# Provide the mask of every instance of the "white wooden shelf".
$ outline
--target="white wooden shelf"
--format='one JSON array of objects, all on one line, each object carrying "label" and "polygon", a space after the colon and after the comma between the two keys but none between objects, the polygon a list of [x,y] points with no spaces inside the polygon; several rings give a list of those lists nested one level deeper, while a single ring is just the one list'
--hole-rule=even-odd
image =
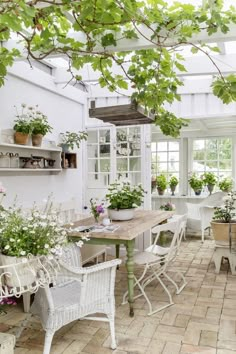
[{"label": "white wooden shelf", "polygon": [[38,150],[43,151],[58,152],[62,152],[62,148],[58,147],[39,147],[28,145],[11,144],[7,143],[0,143],[0,148],[3,147],[11,148],[15,149]]},{"label": "white wooden shelf", "polygon": [[[43,173],[58,173],[62,171],[61,162],[61,157],[62,149],[59,147],[38,147],[27,145],[11,144],[2,142],[0,145],[0,173],[15,174],[21,174],[28,173],[32,174]],[[37,169],[33,164],[38,159],[38,165]],[[16,158],[18,160],[16,163]]]}]

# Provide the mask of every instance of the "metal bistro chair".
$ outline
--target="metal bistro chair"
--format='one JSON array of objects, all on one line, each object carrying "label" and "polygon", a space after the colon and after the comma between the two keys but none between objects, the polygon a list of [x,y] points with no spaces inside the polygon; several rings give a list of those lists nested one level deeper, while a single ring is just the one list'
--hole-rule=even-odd
[{"label": "metal bistro chair", "polygon": [[[39,315],[43,326],[46,332],[43,354],[49,354],[54,333],[63,326],[73,321],[80,319],[85,319],[109,322],[111,335],[111,348],[115,350],[116,346],[114,317],[115,319],[115,305],[114,292],[116,268],[122,261],[117,259],[89,267],[84,268],[80,267],[81,262],[80,251],[79,247],[75,244],[69,244],[64,249],[62,258],[59,262],[60,266],[60,270],[57,277],[53,283],[53,286],[41,289],[37,292],[31,309],[33,313]],[[97,313],[102,314],[104,317],[90,316]]]},{"label": "metal bistro chair", "polygon": [[[149,310],[148,315],[151,315],[164,309],[174,304],[171,294],[161,278],[162,275],[168,280],[178,289],[175,282],[169,277],[167,273],[168,269],[171,264],[175,259],[178,252],[179,246],[179,222],[173,222],[157,226],[160,227],[160,231],[167,230],[174,230],[174,235],[172,239],[170,247],[166,249],[163,255],[158,255],[155,253],[156,245],[159,235],[158,233],[154,243],[151,250],[145,250],[144,252],[140,252],[134,255],[134,263],[144,267],[142,275],[138,278],[134,276],[135,281],[134,286],[138,287],[141,293],[134,297],[135,299],[143,295],[148,304]],[[157,279],[167,294],[170,302],[166,305],[161,306],[157,309],[153,309],[152,305],[145,291],[146,286],[156,279]],[[126,292],[123,297],[123,304],[127,303],[127,298],[128,292]],[[148,269],[152,273],[148,275],[147,274]]]}]

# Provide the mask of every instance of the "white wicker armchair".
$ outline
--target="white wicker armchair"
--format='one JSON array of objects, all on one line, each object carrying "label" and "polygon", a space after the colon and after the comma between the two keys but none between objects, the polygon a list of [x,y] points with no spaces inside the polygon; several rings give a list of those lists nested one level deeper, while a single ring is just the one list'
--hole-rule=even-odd
[{"label": "white wicker armchair", "polygon": [[[115,307],[114,290],[116,270],[121,261],[117,259],[86,268],[78,267],[76,263],[80,263],[80,251],[76,249],[76,245],[68,245],[65,249],[60,265],[61,269],[52,287],[48,287],[41,289],[37,292],[31,309],[34,314],[38,314],[41,320],[43,327],[46,332],[44,348],[43,354],[49,354],[54,333],[63,326],[77,319],[85,319],[104,321],[109,322],[111,334],[111,348],[115,350],[116,346],[114,321],[115,313]],[[104,317],[88,316],[97,313],[104,314]]]},{"label": "white wicker armchair", "polygon": [[203,201],[198,204],[186,203],[187,209],[187,228],[192,230],[201,231],[202,242],[204,242],[204,237],[205,229],[209,228],[214,212],[214,207],[219,206],[223,203],[223,198],[226,194],[223,192],[217,192],[205,198]]}]

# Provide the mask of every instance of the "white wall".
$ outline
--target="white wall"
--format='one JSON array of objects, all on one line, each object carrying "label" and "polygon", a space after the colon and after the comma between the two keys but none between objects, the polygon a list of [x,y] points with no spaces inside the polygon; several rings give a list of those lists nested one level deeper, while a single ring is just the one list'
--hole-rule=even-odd
[{"label": "white wall", "polygon": [[[60,86],[54,84],[54,78],[40,70],[35,68],[31,70],[27,63],[16,63],[10,71],[5,83],[4,87],[0,88],[0,104],[1,108],[0,125],[0,129],[9,129],[13,127],[15,116],[14,104],[19,108],[22,102],[28,105],[39,105],[39,110],[46,114],[50,124],[53,128],[53,132],[45,137],[58,143],[59,133],[67,130],[72,131],[78,131],[84,129],[84,124],[83,120],[87,109],[87,94],[69,85],[64,89]],[[43,199],[47,198],[50,193],[52,193],[56,201],[64,201],[74,197],[78,208],[82,209],[83,173],[83,146],[82,145],[78,153],[77,169],[67,169],[56,175],[51,175],[46,172],[42,172],[37,175],[28,173],[22,177],[22,173],[12,172],[7,175],[0,171],[0,180],[7,190],[7,196],[5,199],[5,204],[10,204],[17,194],[20,204],[29,207],[35,201],[42,204]]]}]

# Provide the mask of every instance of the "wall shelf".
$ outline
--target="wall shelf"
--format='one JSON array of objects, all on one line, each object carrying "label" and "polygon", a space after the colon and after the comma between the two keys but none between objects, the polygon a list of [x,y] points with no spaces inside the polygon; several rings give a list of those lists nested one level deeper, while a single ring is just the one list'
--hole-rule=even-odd
[{"label": "wall shelf", "polygon": [[63,169],[76,169],[77,167],[77,155],[76,153],[66,152],[62,152],[61,157],[62,155],[61,165]]},{"label": "wall shelf", "polygon": [[18,173],[22,174],[27,173],[34,174],[38,172],[41,174],[44,173],[57,173],[61,172],[61,148],[57,147],[38,147],[26,145],[11,144],[5,143],[0,143],[0,173],[8,173],[6,174],[14,173]]}]

